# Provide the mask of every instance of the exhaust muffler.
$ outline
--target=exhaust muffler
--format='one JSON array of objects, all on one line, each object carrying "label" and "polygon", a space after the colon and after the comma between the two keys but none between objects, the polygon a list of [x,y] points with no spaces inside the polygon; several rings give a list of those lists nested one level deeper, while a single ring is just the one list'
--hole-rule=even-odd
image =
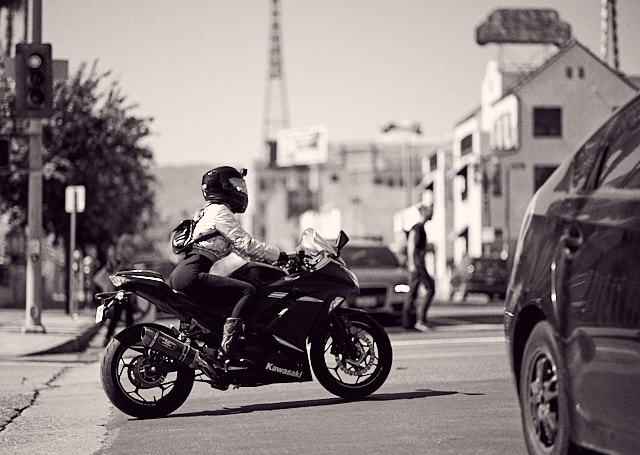
[{"label": "exhaust muffler", "polygon": [[200,352],[189,345],[179,340],[156,329],[149,327],[142,327],[142,342],[145,347],[164,354],[182,364],[192,368],[201,368],[209,377],[216,376],[211,365],[205,360]]}]

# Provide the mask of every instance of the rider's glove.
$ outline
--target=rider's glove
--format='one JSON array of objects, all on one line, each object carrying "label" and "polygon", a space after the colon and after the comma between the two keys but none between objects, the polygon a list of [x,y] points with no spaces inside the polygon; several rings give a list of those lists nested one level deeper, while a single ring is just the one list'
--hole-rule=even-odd
[{"label": "rider's glove", "polygon": [[289,256],[283,251],[281,251],[277,260],[276,263],[285,263],[289,260]]}]

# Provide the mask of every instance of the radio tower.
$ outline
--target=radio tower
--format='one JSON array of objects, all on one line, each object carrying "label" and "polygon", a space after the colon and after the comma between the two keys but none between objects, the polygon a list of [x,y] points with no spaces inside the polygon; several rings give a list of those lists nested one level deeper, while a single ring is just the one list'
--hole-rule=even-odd
[{"label": "radio tower", "polygon": [[279,13],[279,0],[272,0],[272,16],[270,32],[270,46],[268,67],[265,96],[263,136],[269,165],[274,165],[277,156],[276,141],[278,131],[289,127],[288,109],[286,95],[286,91],[281,48]]},{"label": "radio tower", "polygon": [[601,0],[601,41],[600,50],[601,58],[608,64],[616,70],[620,69],[619,68],[618,39],[617,38],[617,21],[615,0]]}]

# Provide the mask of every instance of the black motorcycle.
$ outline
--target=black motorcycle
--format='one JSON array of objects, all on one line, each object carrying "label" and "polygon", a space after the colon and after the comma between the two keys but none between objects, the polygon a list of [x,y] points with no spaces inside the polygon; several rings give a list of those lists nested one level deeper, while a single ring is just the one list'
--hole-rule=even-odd
[{"label": "black motorcycle", "polygon": [[145,270],[120,271],[109,277],[118,291],[96,295],[104,302],[97,308],[96,321],[101,322],[108,318],[115,305],[121,305],[132,293],[149,301],[163,312],[176,317],[180,321],[179,328],[147,323],[131,326],[118,333],[108,344],[101,360],[101,377],[104,390],[113,404],[126,414],[140,418],[162,417],[176,410],[187,400],[195,381],[204,382],[217,389],[225,390],[230,386],[250,387],[276,383],[312,381],[311,367],[319,382],[331,393],[349,399],[363,398],[376,391],[386,380],[392,366],[392,348],[387,334],[381,325],[365,312],[343,306],[351,294],[359,293],[358,280],[340,257],[340,250],[349,240],[342,230],[334,246],[328,243],[312,229],[306,229],[296,254],[279,267],[253,262],[244,265],[229,276],[252,283],[257,289],[255,310],[239,342],[244,356],[253,360],[250,367],[230,366],[217,360],[223,325],[235,302],[199,306],[182,293],[171,288],[159,273]]}]

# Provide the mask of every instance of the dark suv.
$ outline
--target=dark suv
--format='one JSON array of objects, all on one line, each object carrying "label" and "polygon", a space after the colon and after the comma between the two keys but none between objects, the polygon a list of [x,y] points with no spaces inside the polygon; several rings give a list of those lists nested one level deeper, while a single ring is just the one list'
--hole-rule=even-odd
[{"label": "dark suv", "polygon": [[495,298],[504,299],[506,291],[508,274],[507,273],[507,261],[500,258],[488,257],[481,257],[473,258],[469,256],[465,256],[454,270],[451,280],[451,299],[455,301],[456,295],[465,300],[468,294],[484,294],[491,298]]},{"label": "dark suv", "polygon": [[622,454],[640,454],[640,95],[615,113],[576,153],[560,166],[535,195],[528,206],[519,237],[505,303],[505,329],[520,402],[523,428],[529,452],[533,454],[573,453],[577,446],[600,452]]}]

